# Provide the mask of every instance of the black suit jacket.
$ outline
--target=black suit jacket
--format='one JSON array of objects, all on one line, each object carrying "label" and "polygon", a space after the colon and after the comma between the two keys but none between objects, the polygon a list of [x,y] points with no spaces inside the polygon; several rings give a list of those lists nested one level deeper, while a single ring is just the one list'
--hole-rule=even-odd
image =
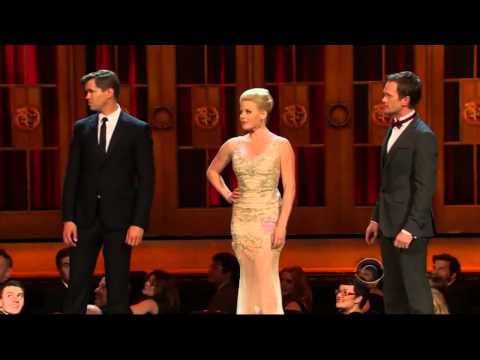
[{"label": "black suit jacket", "polygon": [[417,115],[400,136],[387,154],[387,145],[392,129],[389,130],[382,146],[380,163],[381,169],[380,189],[375,207],[371,219],[378,222],[381,232],[387,237],[395,237],[403,228],[418,237],[433,237],[435,232],[432,211],[432,200],[436,184],[437,148],[436,138],[433,132]]},{"label": "black suit jacket", "polygon": [[[76,122],[70,148],[70,154],[64,181],[63,198],[63,221],[74,221],[78,227],[88,227],[92,226],[98,214],[103,224],[108,228],[114,230],[122,230],[131,225],[147,228],[153,194],[154,182],[153,145],[151,134],[151,127],[146,123],[122,111],[110,141],[107,154],[98,147],[98,114],[91,115]],[[99,205],[97,211],[97,200],[99,196]]]},{"label": "black suit jacket", "polygon": [[44,294],[44,307],[43,312],[49,314],[63,313],[64,305],[67,296],[68,288],[64,285],[62,281],[57,281],[51,286],[47,288]]},{"label": "black suit jacket", "polygon": [[453,284],[444,289],[443,293],[445,297],[449,310],[450,314],[471,314],[472,310],[470,299],[470,295],[465,283],[460,280],[456,280]]},{"label": "black suit jacket", "polygon": [[208,311],[212,313],[216,313],[235,314],[237,305],[238,289],[233,283],[229,283],[217,290],[211,299],[208,305]]}]

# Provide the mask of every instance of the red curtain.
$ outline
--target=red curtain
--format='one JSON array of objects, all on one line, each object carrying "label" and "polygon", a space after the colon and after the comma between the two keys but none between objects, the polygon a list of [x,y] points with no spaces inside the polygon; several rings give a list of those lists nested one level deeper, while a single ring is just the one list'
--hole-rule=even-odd
[{"label": "red curtain", "polygon": [[[137,60],[136,45],[129,45],[129,74],[128,83],[130,86],[130,94],[129,113],[133,116],[138,116],[137,86],[136,88],[137,80]],[[148,119],[141,119],[146,121]]]},{"label": "red curtain", "polygon": [[[283,83],[287,81],[286,69],[286,65],[288,61],[286,56],[291,56],[291,51],[287,50],[292,48],[288,46],[274,46],[273,48],[265,47],[266,51],[273,51],[273,63],[271,64],[265,63],[265,66],[273,66],[274,70],[273,79],[274,83]],[[269,118],[268,126],[271,131],[279,135],[280,123],[281,110],[280,107],[280,96],[279,86],[275,86],[269,89],[274,100],[274,108]]]},{"label": "red curtain", "polygon": [[354,183],[355,205],[365,206],[366,205],[374,205],[378,196],[380,177],[380,147],[355,147],[354,160],[355,174]]},{"label": "red curtain", "polygon": [[[225,92],[225,88],[220,86],[220,106],[219,113],[220,117],[221,139],[226,140],[227,123],[226,119]],[[208,188],[208,204],[211,206],[220,206],[222,202],[221,196],[215,188],[209,183]],[[221,85],[225,83],[225,51],[224,46],[219,46],[220,54],[220,65],[219,69],[220,77],[219,81]],[[219,149],[208,149],[208,164],[210,164],[218,150]],[[223,177],[225,182],[228,187],[230,182],[229,177],[225,176],[225,171],[222,177]],[[234,190],[230,188],[230,190]]]},{"label": "red curtain", "polygon": [[[405,45],[401,45],[396,47],[396,55],[394,58],[397,62],[396,64],[398,71],[402,71],[407,70],[406,67],[407,63],[408,63],[407,58],[407,48]],[[413,71],[413,69],[408,69],[408,70]]]},{"label": "red curtain", "polygon": [[[27,159],[30,172],[30,196],[32,209],[55,209],[60,208],[60,196],[58,150],[36,150],[28,150],[29,158],[18,156],[22,152],[5,154],[2,166],[5,175],[16,181],[5,180],[2,176],[0,188],[9,191],[8,202],[3,195],[0,203],[0,207],[8,207],[14,209],[26,209],[26,190],[24,181],[19,181],[19,177],[26,177],[25,167]],[[39,85],[39,70],[38,47],[34,45],[5,45],[3,64],[5,64],[5,81],[9,83],[22,84],[33,87]],[[44,133],[55,132],[58,122],[54,109],[42,108],[43,126]],[[42,95],[41,105],[57,106],[57,102],[43,102],[43,92]],[[6,117],[11,118],[11,114],[1,114]],[[46,119],[45,116],[53,116],[53,119]]]},{"label": "red curtain", "polygon": [[[228,116],[226,96],[226,87],[220,87],[220,115],[221,137],[224,141],[227,140],[228,132],[227,116]],[[224,85],[226,82],[226,75],[227,61],[232,61],[232,59],[227,59],[225,46],[219,46],[219,71],[219,83]],[[224,170],[222,176],[226,184],[232,192],[239,185],[230,163]],[[224,203],[220,194],[209,184],[208,191],[208,204],[211,206],[220,206]],[[218,150],[219,149],[209,149],[207,158],[210,164]],[[234,119],[235,123],[238,119]]]},{"label": "red curtain", "polygon": [[177,124],[177,128],[178,146],[192,146],[192,99],[191,92],[190,88],[179,88],[177,91],[177,115],[178,119]]},{"label": "red curtain", "polygon": [[[30,168],[31,190],[31,202],[32,209],[51,209],[60,207],[60,190],[58,176],[59,176],[57,159],[58,155],[57,150],[42,150],[39,149],[30,151]],[[39,76],[38,71],[38,63],[37,52],[38,50],[36,46],[28,45],[24,47],[24,84],[32,86],[38,85]],[[42,115],[50,112],[43,108]],[[49,131],[46,127],[44,130]],[[56,106],[56,104],[51,105]]]},{"label": "red curtain", "polygon": [[300,190],[298,197],[298,201],[301,206],[321,206],[325,205],[325,171],[324,148],[303,147],[298,149],[298,155],[299,161],[297,166],[299,170],[298,172],[297,185]]},{"label": "red curtain", "polygon": [[285,51],[285,46],[276,46],[275,49],[276,70],[275,73],[275,82],[280,83],[282,83],[286,81],[286,70],[285,66],[286,60],[286,56],[291,55]]},{"label": "red curtain", "polygon": [[[6,209],[7,205],[7,201],[6,196],[8,190],[6,187],[6,181],[5,177],[9,175],[8,169],[6,172],[4,161],[4,154],[7,152],[0,152],[0,172],[1,170],[0,179],[0,209]],[[0,113],[0,117],[4,114]],[[0,110],[1,112],[1,107]]]},{"label": "red curtain", "polygon": [[[459,122],[460,120],[458,115],[459,103],[459,84],[456,82],[452,82],[448,83],[445,83],[444,90],[444,119],[445,117],[444,126],[444,141],[460,141],[459,132]],[[455,157],[451,155],[453,147],[449,146],[444,147],[445,175],[444,179],[445,183],[445,192],[444,197],[445,204],[455,204],[455,177],[459,175],[455,171]]]},{"label": "red curtain", "polygon": [[[25,205],[23,201],[24,197],[25,188],[21,186],[20,181],[12,181],[11,179],[20,177],[27,174],[22,174],[22,171],[25,167],[25,163],[11,161],[12,159],[19,158],[14,152],[3,152],[0,155],[1,180],[0,185],[2,190],[0,195],[1,197],[0,204],[1,208],[10,209],[20,209]],[[17,83],[18,73],[17,65],[23,62],[18,57],[19,54],[16,46],[12,45],[4,45],[4,59],[3,59],[5,74],[5,82],[8,84]],[[2,113],[2,119],[6,119],[11,120],[11,113],[6,114]],[[8,105],[4,110],[9,112],[9,107]],[[25,158],[20,156],[23,160]]]},{"label": "red curtain", "polygon": [[309,86],[309,107],[308,111],[310,138],[310,144],[324,144],[324,134],[325,120],[324,116],[325,112],[325,101],[324,86],[315,86],[311,85],[313,86]]},{"label": "red curtain", "polygon": [[24,64],[25,68],[24,77],[24,81],[25,85],[38,85],[38,71],[37,46],[28,45],[24,47]]},{"label": "red curtain", "polygon": [[474,168],[479,162],[478,159],[476,165],[473,160],[475,145],[453,145],[445,146],[445,180],[445,204],[475,204],[474,191],[475,182],[474,177]]},{"label": "red curtain", "polygon": [[361,66],[368,66],[368,76],[366,80],[381,80],[381,75],[382,69],[381,71],[382,57],[382,45],[368,45],[364,47],[368,53],[367,59],[369,58],[373,60]]},{"label": "red curtain", "polygon": [[[119,59],[119,61],[124,61],[128,63],[128,79],[119,79],[125,82],[130,86],[130,98],[128,104],[122,104],[123,108],[129,112],[132,116],[138,116],[138,110],[137,87],[136,88],[137,80],[138,65],[137,56],[137,49],[135,45],[128,45],[128,58]],[[115,64],[115,47],[112,45],[98,45],[96,48],[96,65],[97,69],[108,69],[113,71],[117,71],[118,64]]]},{"label": "red curtain", "polygon": [[[380,148],[379,146],[364,148],[355,148],[355,179],[354,183],[355,205],[375,205],[378,194],[380,182]],[[405,70],[412,64],[411,53],[408,46],[401,45],[399,46],[386,46],[386,72],[389,73]],[[378,46],[368,46],[363,48],[366,55],[377,58],[381,53]],[[373,79],[375,68],[369,67],[371,79]]]},{"label": "red curtain", "polygon": [[452,148],[446,147],[444,152],[445,156],[445,204],[456,204],[455,193],[455,177],[459,175],[454,171],[455,167],[455,156],[451,156],[454,154],[452,151],[447,151]]},{"label": "red curtain", "polygon": [[114,51],[113,46],[109,45],[98,45],[96,48],[96,65],[97,69],[113,69],[114,63]]},{"label": "red curtain", "polygon": [[409,70],[410,71],[415,71],[414,66],[414,50],[413,45],[390,45],[386,47],[386,66],[387,66],[386,70],[387,74],[396,72]]},{"label": "red curtain", "polygon": [[[209,183],[208,186],[208,205],[213,207],[222,205],[221,204],[221,196],[213,186]],[[219,149],[207,149],[207,154],[208,164],[210,164]],[[224,179],[228,185],[227,180],[224,176]]]},{"label": "red curtain", "polygon": [[4,63],[5,61],[6,79],[6,83],[10,84],[17,83],[23,83],[24,79],[24,46],[10,45],[5,45],[5,56]]},{"label": "red curtain", "polygon": [[[8,91],[5,89],[0,89],[0,121],[1,125],[0,132],[0,147],[12,145],[9,137],[10,131],[10,126],[9,121],[10,117],[9,106],[9,100]],[[8,191],[6,185],[7,183],[6,178],[10,172],[6,169],[5,164],[4,158],[7,152],[0,152],[0,209],[5,209],[7,205],[6,195]],[[5,56],[1,56],[0,63],[4,64]],[[1,70],[5,70],[4,66]],[[0,54],[3,55],[3,50]],[[1,71],[4,73],[6,71]]]},{"label": "red curtain", "polygon": [[35,150],[30,152],[31,170],[31,182],[33,187],[32,192],[32,209],[55,209],[60,207],[60,186],[58,173],[58,151],[54,150]]},{"label": "red curtain", "polygon": [[368,179],[367,186],[367,197],[366,201],[368,205],[375,205],[377,198],[379,189],[380,159],[380,147],[368,147],[367,154],[366,174],[364,173],[359,174],[360,176],[364,176]]},{"label": "red curtain", "polygon": [[0,209],[9,210],[27,210],[27,186],[26,161],[26,151],[2,151],[0,154],[0,178],[1,176],[4,188],[0,188]]},{"label": "red curtain", "polygon": [[[38,209],[42,208],[43,202],[42,196],[46,190],[43,186],[43,182],[42,169],[43,171],[41,150],[35,150],[30,152],[30,163],[31,197],[31,204],[33,209]],[[25,54],[24,69],[24,81],[25,85],[35,86],[38,82],[37,54],[37,50],[35,46],[24,46],[23,53]]]},{"label": "red curtain", "polygon": [[[297,149],[296,153],[297,171],[297,188],[298,200],[302,206],[319,206],[324,205],[324,179],[320,178],[324,176],[324,167],[323,150],[319,148],[302,147]],[[324,90],[323,86],[309,86],[309,120],[310,144],[324,143]],[[304,61],[296,65],[302,67],[297,69],[297,74],[301,74],[303,79],[313,79],[318,80],[319,76],[318,72],[323,70],[323,52],[318,48],[304,46],[297,49],[297,53]],[[287,64],[289,64],[287,57],[291,52],[287,51],[285,47],[279,45],[276,49],[276,65],[275,82],[282,82],[288,81],[287,76]]]},{"label": "red curtain", "polygon": [[[359,195],[356,204],[361,205],[374,205],[378,196],[379,186],[379,147],[368,147],[364,153],[365,157],[355,160],[359,162],[355,176],[358,181],[354,181],[357,188],[354,192]],[[387,58],[387,67],[386,72],[390,73],[395,71],[399,71],[405,67],[405,46],[387,46],[386,50]],[[371,55],[374,56],[375,52],[371,48]]]},{"label": "red curtain", "polygon": [[[220,115],[221,137],[224,140],[226,140],[227,127],[226,112],[225,89],[224,87],[220,87]],[[225,84],[225,73],[226,69],[225,48],[224,46],[220,46],[220,85]]]},{"label": "red curtain", "polygon": [[[44,150],[37,149],[29,151],[30,183],[30,187],[31,209],[59,209],[61,200],[58,155],[58,150]],[[15,46],[14,51],[10,50],[9,56],[14,53],[16,62],[10,68],[10,73],[9,78],[15,78],[22,81],[27,86],[35,86],[39,85],[39,46],[31,45]],[[42,146],[46,146],[45,141],[45,136],[51,134],[55,134],[58,129],[58,121],[56,108],[58,101],[54,93],[49,95],[55,96],[51,99],[47,97],[49,101],[45,101],[43,91],[41,92],[42,115],[42,124],[44,136]],[[55,139],[51,145],[59,144]]]},{"label": "red curtain", "polygon": [[303,195],[302,197],[304,201],[301,205],[308,206],[319,206],[319,191],[324,189],[319,189],[318,182],[320,176],[324,176],[319,172],[319,167],[325,165],[321,161],[320,148],[314,148],[304,147],[299,153],[303,158],[303,171],[298,175],[303,179],[299,179],[303,182],[304,186],[300,191],[302,191]]}]

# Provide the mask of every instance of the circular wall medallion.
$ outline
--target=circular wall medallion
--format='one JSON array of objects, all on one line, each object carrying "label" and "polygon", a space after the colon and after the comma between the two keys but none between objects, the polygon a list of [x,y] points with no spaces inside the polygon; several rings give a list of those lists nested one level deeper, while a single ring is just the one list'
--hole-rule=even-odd
[{"label": "circular wall medallion", "polygon": [[339,128],[340,127],[344,127],[348,125],[349,123],[349,114],[348,107],[344,104],[342,104],[338,103],[340,104],[335,104],[330,107],[328,117],[328,121],[330,125],[330,126]]},{"label": "circular wall medallion", "polygon": [[165,130],[172,128],[174,124],[173,115],[171,111],[166,107],[158,107],[154,109],[153,114],[152,122],[151,123],[153,127],[158,129]]}]

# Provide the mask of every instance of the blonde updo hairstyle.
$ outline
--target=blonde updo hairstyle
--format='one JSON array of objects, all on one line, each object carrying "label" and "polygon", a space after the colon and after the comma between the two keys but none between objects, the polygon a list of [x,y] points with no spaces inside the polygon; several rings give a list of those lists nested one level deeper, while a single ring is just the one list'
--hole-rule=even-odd
[{"label": "blonde updo hairstyle", "polygon": [[266,112],[268,117],[272,110],[274,105],[273,99],[268,89],[262,88],[251,88],[253,89],[248,89],[241,94],[239,101],[240,103],[243,101],[252,101],[257,105],[258,109],[262,110]]}]

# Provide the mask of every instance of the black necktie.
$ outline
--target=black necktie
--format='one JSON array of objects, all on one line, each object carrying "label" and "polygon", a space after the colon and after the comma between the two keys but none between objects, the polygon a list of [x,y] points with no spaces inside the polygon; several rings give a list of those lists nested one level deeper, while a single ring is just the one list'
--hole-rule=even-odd
[{"label": "black necktie", "polygon": [[103,119],[102,117],[102,122],[100,134],[100,140],[99,144],[101,149],[106,153],[106,123],[108,120],[108,118],[104,117]]},{"label": "black necktie", "polygon": [[414,118],[416,115],[415,111],[412,115],[407,118],[403,120],[393,119],[392,123],[392,127],[397,127],[399,129],[401,128],[403,124]]}]

